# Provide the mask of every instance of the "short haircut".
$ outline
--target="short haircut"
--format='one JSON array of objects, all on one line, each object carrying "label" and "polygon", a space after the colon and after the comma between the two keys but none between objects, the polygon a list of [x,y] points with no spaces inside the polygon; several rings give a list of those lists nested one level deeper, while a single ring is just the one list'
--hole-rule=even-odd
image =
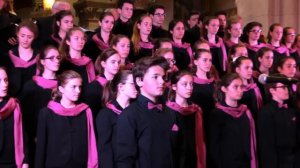
[{"label": "short haircut", "polygon": [[169,68],[169,64],[165,58],[161,57],[146,57],[139,59],[135,64],[132,71],[133,71],[133,77],[135,82],[136,82],[136,78],[140,78],[143,79],[143,78],[147,72],[149,68],[153,67],[154,66],[159,66],[165,70],[163,71],[167,71]]},{"label": "short haircut", "polygon": [[192,10],[194,11],[190,11],[187,16],[187,20],[188,20],[192,17],[191,16],[195,15],[199,15],[199,21],[200,19],[200,15],[201,15],[199,11]]},{"label": "short haircut", "polygon": [[162,9],[165,10],[165,7],[163,5],[155,4],[153,5],[151,5],[148,9],[148,13],[152,15],[154,15],[156,10],[158,9]]},{"label": "short haircut", "polygon": [[132,0],[119,0],[117,4],[117,8],[122,9],[123,5],[126,3],[132,4],[134,7],[134,1]]}]

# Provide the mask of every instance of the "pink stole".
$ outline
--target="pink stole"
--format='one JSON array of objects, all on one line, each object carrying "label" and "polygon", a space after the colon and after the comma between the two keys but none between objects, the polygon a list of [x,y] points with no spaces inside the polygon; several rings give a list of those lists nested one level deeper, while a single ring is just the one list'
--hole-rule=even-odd
[{"label": "pink stole", "polygon": [[222,38],[218,37],[217,37],[218,39],[218,43],[214,44],[215,43],[211,43],[207,40],[203,38],[201,39],[207,42],[209,44],[210,48],[221,48],[222,50],[222,57],[223,55],[222,61],[223,71],[226,71],[227,69],[228,60],[226,48]]},{"label": "pink stole", "polygon": [[209,79],[201,79],[196,76],[193,76],[194,83],[199,84],[212,84],[210,83],[214,82],[214,78],[213,77]]},{"label": "pink stole", "polygon": [[107,79],[99,75],[97,77],[96,75],[96,79],[101,86],[104,87],[105,85],[108,81]]},{"label": "pink stole", "polygon": [[168,101],[166,104],[168,107],[172,109],[185,116],[190,115],[195,113],[195,136],[197,160],[197,168],[205,168],[206,166],[206,149],[204,137],[203,121],[202,114],[202,109],[198,106],[195,104],[190,105],[187,107],[182,107],[176,103],[174,102]]},{"label": "pink stole", "polygon": [[245,86],[245,90],[243,91],[248,91],[252,89],[254,90],[255,95],[257,103],[257,108],[259,109],[261,108],[263,104],[263,100],[259,89],[257,85],[253,80],[252,78],[251,81],[248,85]]},{"label": "pink stole", "polygon": [[115,105],[111,104],[113,103],[108,102],[107,104],[106,102],[106,106],[107,108],[112,110],[115,114],[120,115],[122,111],[116,108]]},{"label": "pink stole", "polygon": [[88,81],[89,83],[93,81],[94,80],[96,76],[95,73],[95,69],[91,59],[86,56],[82,56],[82,57],[78,59],[68,58],[68,62],[69,61],[74,64],[78,66],[86,66],[86,70],[88,77]]},{"label": "pink stole", "polygon": [[249,120],[250,127],[250,131],[251,155],[251,168],[257,168],[258,166],[257,160],[256,145],[256,133],[254,120],[252,117],[251,113],[245,104],[244,106],[243,104],[236,108],[232,107],[227,107],[217,103],[216,106],[216,108],[220,109],[226,113],[234,118],[238,118],[240,117],[246,112],[247,117]]},{"label": "pink stole", "polygon": [[58,84],[57,80],[54,80],[46,79],[40,76],[33,76],[32,80],[33,78],[33,80],[36,84],[44,89],[52,89],[56,88]]},{"label": "pink stole", "polygon": [[266,44],[266,48],[267,47],[275,51],[276,51],[281,54],[285,54],[286,56],[290,56],[290,53],[288,48],[282,45],[279,47],[274,47],[274,46],[270,44]]},{"label": "pink stole", "polygon": [[247,43],[245,43],[246,47],[251,50],[257,52],[258,52],[258,50],[264,47],[266,47],[266,44],[262,43],[255,45],[251,45]]},{"label": "pink stole", "polygon": [[52,110],[55,114],[62,116],[66,116],[70,117],[77,116],[84,111],[86,111],[87,127],[88,151],[88,168],[97,168],[98,166],[98,156],[97,151],[96,140],[94,132],[94,128],[93,119],[92,113],[90,109],[87,104],[82,103],[75,106],[77,107],[69,108],[64,108],[61,104],[54,101],[50,101],[47,107]]},{"label": "pink stole", "polygon": [[30,61],[25,61],[23,60],[19,57],[15,55],[14,55],[12,50],[9,51],[9,56],[11,60],[15,67],[20,68],[27,68],[35,64],[36,64],[37,60],[37,57],[36,57]]},{"label": "pink stole", "polygon": [[191,47],[191,45],[190,44],[185,42],[181,44],[175,43],[174,41],[170,42],[172,43],[172,46],[174,46],[178,48],[185,48],[186,49],[188,54],[189,54],[190,58],[191,62],[190,60],[190,65],[193,61],[193,53]]},{"label": "pink stole", "polygon": [[19,104],[16,99],[12,98],[9,98],[9,99],[5,106],[1,109],[0,110],[0,119],[5,119],[10,116],[13,111],[14,113],[14,141],[15,159],[17,168],[21,168],[24,160],[24,152],[23,131],[22,120],[22,116]]},{"label": "pink stole", "polygon": [[109,44],[106,43],[98,37],[98,33],[97,33],[93,35],[92,38],[92,39],[97,45],[100,50],[104,50],[110,47]]}]

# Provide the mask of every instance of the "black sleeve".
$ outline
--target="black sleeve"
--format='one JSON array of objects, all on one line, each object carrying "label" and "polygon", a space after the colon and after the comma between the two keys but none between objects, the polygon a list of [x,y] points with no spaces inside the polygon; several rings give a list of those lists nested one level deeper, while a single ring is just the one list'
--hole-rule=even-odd
[{"label": "black sleeve", "polygon": [[117,125],[116,138],[116,142],[115,155],[115,163],[117,168],[131,168],[135,167],[136,157],[137,159],[138,147],[138,141],[136,135],[136,127],[134,123],[134,120],[133,115],[129,115],[131,108],[127,109],[125,109],[118,119]]},{"label": "black sleeve", "polygon": [[85,103],[88,104],[92,111],[94,118],[98,115],[97,114],[101,108],[101,101],[103,92],[103,88],[99,83],[98,85],[97,81],[93,81],[92,83],[89,83],[82,94],[83,94],[82,96]]},{"label": "black sleeve", "polygon": [[261,110],[258,114],[258,120],[257,124],[258,134],[258,145],[261,167],[277,167],[277,161],[275,145],[275,136],[273,118],[271,114],[270,108],[263,107]]},{"label": "black sleeve", "polygon": [[99,163],[99,167],[104,168],[110,168],[114,167],[113,164],[113,157],[112,140],[113,128],[110,115],[108,114],[112,112],[108,109],[106,108],[101,110],[100,111],[96,118],[96,123],[98,147],[98,153]]},{"label": "black sleeve", "polygon": [[45,166],[46,154],[47,136],[47,114],[48,112],[46,108],[45,108],[40,111],[38,120],[37,135],[36,151],[35,156],[35,167],[40,168],[44,168]]},{"label": "black sleeve", "polygon": [[222,141],[221,136],[222,125],[221,118],[221,112],[217,110],[213,110],[210,116],[210,120],[208,134],[207,150],[208,160],[208,167],[211,168],[221,168],[222,166],[220,161],[220,157],[221,139]]},{"label": "black sleeve", "polygon": [[97,58],[101,53],[100,49],[98,47],[92,38],[95,33],[93,34],[92,34],[89,36],[87,41],[83,49],[83,53],[92,59],[92,60],[94,64]]}]

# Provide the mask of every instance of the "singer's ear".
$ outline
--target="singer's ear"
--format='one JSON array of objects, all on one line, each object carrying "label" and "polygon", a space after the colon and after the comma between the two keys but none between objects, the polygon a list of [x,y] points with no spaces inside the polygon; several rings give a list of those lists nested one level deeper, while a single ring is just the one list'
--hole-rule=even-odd
[{"label": "singer's ear", "polygon": [[227,88],[223,86],[222,85],[221,90],[222,92],[226,93],[227,92]]}]

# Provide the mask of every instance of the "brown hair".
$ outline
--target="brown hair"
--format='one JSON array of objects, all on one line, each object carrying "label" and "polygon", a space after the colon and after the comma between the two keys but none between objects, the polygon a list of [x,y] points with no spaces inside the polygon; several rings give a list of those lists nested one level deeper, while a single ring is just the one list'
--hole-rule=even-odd
[{"label": "brown hair", "polygon": [[111,81],[110,81],[104,86],[103,93],[102,101],[103,105],[104,105],[109,102],[115,100],[117,98],[118,90],[118,85],[120,84],[124,84],[127,80],[129,75],[132,75],[132,71],[128,70],[122,70],[117,73]]},{"label": "brown hair", "polygon": [[[171,85],[171,86],[176,85],[181,78],[186,75],[188,75],[192,77],[193,77],[193,74],[191,72],[184,70],[180,71],[178,71],[173,74],[172,75],[170,79]],[[176,95],[176,91],[175,91],[171,88],[169,91],[168,96],[168,100],[173,101],[175,101]]]},{"label": "brown hair", "polygon": [[69,58],[70,57],[69,53],[70,49],[69,44],[68,46],[67,41],[70,41],[71,35],[72,37],[73,32],[78,31],[82,32],[86,38],[86,36],[85,33],[78,27],[74,27],[72,28],[67,32],[65,37],[62,42],[59,48],[59,50],[63,59]]},{"label": "brown hair", "polygon": [[62,10],[58,12],[57,12],[54,17],[53,24],[52,23],[53,32],[54,34],[58,34],[60,29],[60,26],[57,25],[57,22],[61,22],[62,19],[67,16],[72,16],[74,19],[74,17],[71,11]]},{"label": "brown hair", "polygon": [[222,78],[220,82],[218,82],[217,86],[216,90],[215,88],[214,96],[217,102],[221,102],[225,101],[225,93],[220,89],[223,87],[228,87],[232,82],[234,80],[238,79],[242,80],[241,78],[238,74],[234,73],[227,73],[229,74],[225,74]]},{"label": "brown hair", "polygon": [[16,35],[20,30],[20,29],[24,27],[31,31],[34,35],[34,40],[38,35],[38,28],[36,24],[32,21],[28,20],[23,20],[25,21],[22,21],[16,29]]},{"label": "brown hair", "polygon": [[282,27],[282,25],[278,23],[273,23],[269,28],[268,35],[267,36],[268,42],[271,42],[272,38],[270,34],[270,33],[274,31],[275,27]]},{"label": "brown hair", "polygon": [[61,86],[63,87],[64,86],[71,80],[77,78],[82,79],[79,73],[76,72],[72,70],[66,70],[68,71],[64,71],[62,74],[58,75],[57,80],[58,80],[58,84],[57,88],[53,89],[52,94],[52,99],[56,101],[60,101],[62,97],[62,93],[59,91],[58,87]]},{"label": "brown hair", "polygon": [[[135,23],[133,29],[133,34],[131,38],[133,45],[134,53],[137,54],[139,53],[139,49],[140,49],[139,43],[141,39],[140,34],[140,30],[139,30],[137,25],[140,24],[141,24],[141,23],[144,19],[144,18],[148,17],[151,18],[150,15],[146,14],[142,14],[144,15],[141,15],[137,21]],[[149,36],[148,39],[150,36],[149,34]]]},{"label": "brown hair", "polygon": [[226,40],[230,39],[231,35],[229,32],[230,28],[231,29],[233,24],[235,24],[240,23],[241,25],[240,19],[236,18],[233,18],[229,20],[226,27],[225,31],[225,35],[224,39]]},{"label": "brown hair", "polygon": [[95,62],[95,68],[98,74],[102,74],[104,73],[104,69],[101,64],[102,60],[103,61],[105,62],[107,59],[116,54],[118,54],[118,53],[115,49],[111,48],[107,48],[109,49],[104,50],[97,58]]},{"label": "brown hair", "polygon": [[59,52],[58,48],[52,45],[46,45],[48,46],[44,46],[41,50],[37,58],[37,67],[40,72],[40,74],[42,74],[44,70],[44,65],[42,65],[41,61],[45,59],[50,49],[57,50]]},{"label": "brown hair", "polygon": [[118,34],[116,35],[114,35],[111,40],[110,42],[110,46],[112,47],[117,45],[120,41],[121,39],[125,38],[129,40],[130,42],[130,40],[126,35]]},{"label": "brown hair", "polygon": [[229,71],[230,69],[229,73],[236,73],[236,68],[240,66],[244,60],[250,60],[252,63],[252,61],[249,57],[241,56],[235,59],[235,60],[231,62],[229,66],[230,67]]},{"label": "brown hair", "polygon": [[172,49],[166,48],[159,48],[161,49],[157,49],[154,54],[154,57],[160,57],[158,56],[164,57],[165,54],[170,52],[174,54]]}]

